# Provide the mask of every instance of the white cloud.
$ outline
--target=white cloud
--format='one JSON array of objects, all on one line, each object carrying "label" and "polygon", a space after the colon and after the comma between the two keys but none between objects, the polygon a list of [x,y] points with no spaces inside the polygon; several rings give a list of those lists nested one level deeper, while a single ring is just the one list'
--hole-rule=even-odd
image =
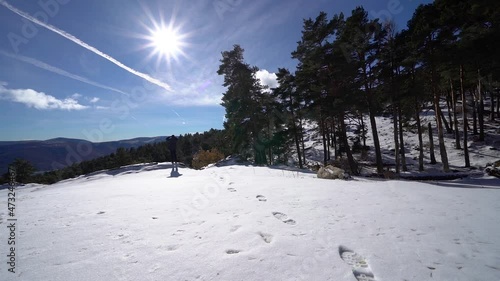
[{"label": "white cloud", "polygon": [[179,84],[176,88],[182,89],[173,95],[170,93],[164,91],[160,92],[156,95],[158,101],[164,102],[167,104],[177,106],[219,106],[222,101],[222,94],[219,93],[225,90],[223,88],[219,89],[213,82],[209,82],[199,79],[206,82],[193,83],[188,85],[179,83]]},{"label": "white cloud", "polygon": [[278,87],[277,77],[275,73],[271,73],[264,69],[262,70],[258,70],[255,77],[259,79],[261,84],[270,88],[274,88]]},{"label": "white cloud", "polygon": [[105,110],[110,109],[110,107],[102,106],[96,106],[94,107],[98,110]]},{"label": "white cloud", "polygon": [[89,102],[91,103],[95,103],[99,101],[100,99],[98,97],[94,97],[90,99]]},{"label": "white cloud", "polygon": [[184,106],[215,106],[220,105],[221,101],[221,97],[220,95],[216,96],[214,96],[206,94],[207,95],[195,95],[179,97],[176,97],[169,102],[173,105]]},{"label": "white cloud", "polygon": [[77,100],[82,97],[82,96],[83,95],[76,93],[72,95],[71,98]]},{"label": "white cloud", "polygon": [[3,99],[24,104],[28,107],[37,109],[42,110],[49,110],[53,109],[66,110],[70,111],[73,110],[81,110],[89,108],[83,105],[79,104],[77,100],[73,98],[68,98],[61,100],[54,97],[55,96],[48,95],[42,92],[38,92],[32,89],[9,89],[5,88],[5,85],[0,85],[0,99]]}]

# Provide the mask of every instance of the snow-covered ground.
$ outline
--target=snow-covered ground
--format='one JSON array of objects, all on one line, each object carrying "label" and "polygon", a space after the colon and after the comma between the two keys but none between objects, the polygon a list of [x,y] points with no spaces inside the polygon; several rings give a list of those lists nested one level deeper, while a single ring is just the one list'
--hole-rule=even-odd
[{"label": "snow-covered ground", "polygon": [[239,165],[215,166],[199,171],[179,167],[178,175],[167,162],[156,165],[139,165],[80,177],[48,186],[30,185],[16,189],[16,256],[15,273],[9,273],[6,254],[9,250],[8,242],[7,190],[0,190],[0,280],[52,281],[147,280],[401,280],[500,280],[500,179],[486,177],[466,180],[429,183],[398,181],[377,181],[358,178],[348,181],[317,179],[315,174],[282,169]]}]

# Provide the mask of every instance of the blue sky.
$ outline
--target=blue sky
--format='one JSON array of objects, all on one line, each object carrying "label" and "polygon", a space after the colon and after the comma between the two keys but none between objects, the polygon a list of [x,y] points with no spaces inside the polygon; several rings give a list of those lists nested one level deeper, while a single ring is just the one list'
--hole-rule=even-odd
[{"label": "blue sky", "polygon": [[[401,0],[363,1],[355,0],[282,1],[272,0],[245,1],[241,0],[142,1],[120,0],[51,0],[29,1],[0,0],[0,132],[0,140],[43,140],[58,137],[80,138],[96,142],[141,137],[200,132],[215,128],[222,128],[224,112],[219,100],[225,90],[222,86],[223,78],[216,74],[222,51],[230,50],[234,44],[240,44],[245,50],[245,61],[262,69],[259,76],[265,84],[274,85],[274,74],[280,66],[293,71],[297,63],[290,55],[300,38],[304,18],[315,17],[323,10],[330,16],[343,11],[347,16],[357,6],[364,6],[371,17],[392,18],[400,29],[404,28],[418,4],[433,1]],[[164,30],[163,38],[173,38],[162,45],[154,37],[156,30]],[[164,46],[168,49],[162,52],[158,46]]]}]

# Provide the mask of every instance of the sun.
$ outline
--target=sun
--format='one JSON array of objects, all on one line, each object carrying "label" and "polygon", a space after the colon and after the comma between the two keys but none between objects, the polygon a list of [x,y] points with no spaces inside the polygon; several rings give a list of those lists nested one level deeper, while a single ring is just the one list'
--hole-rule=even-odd
[{"label": "sun", "polygon": [[170,15],[160,6],[154,10],[145,3],[150,1],[139,1],[143,13],[139,13],[139,17],[137,23],[142,30],[132,31],[132,36],[143,41],[137,46],[137,50],[141,52],[144,63],[148,63],[155,59],[157,68],[165,67],[171,68],[182,60],[193,60],[188,54],[194,44],[189,41],[195,32],[189,28],[188,22],[187,18],[183,19],[177,15],[179,7],[174,3],[170,10]]},{"label": "sun", "polygon": [[148,59],[156,56],[158,65],[166,61],[169,66],[173,60],[177,62],[180,57],[186,57],[184,50],[188,44],[185,41],[188,35],[181,32],[180,26],[175,25],[173,22],[166,24],[162,22],[158,23],[153,21],[152,27],[147,27],[147,35],[142,37],[147,41],[143,47],[151,50]]},{"label": "sun", "polygon": [[154,48],[157,53],[163,56],[172,56],[177,54],[181,51],[180,49],[181,45],[180,38],[176,31],[170,28],[162,27],[152,32],[151,37],[151,42]]}]

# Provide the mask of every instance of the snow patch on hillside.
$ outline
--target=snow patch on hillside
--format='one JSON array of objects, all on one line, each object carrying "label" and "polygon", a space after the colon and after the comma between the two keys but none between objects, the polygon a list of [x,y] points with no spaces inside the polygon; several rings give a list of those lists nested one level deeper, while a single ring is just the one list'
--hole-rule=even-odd
[{"label": "snow patch on hillside", "polygon": [[[484,142],[479,142],[478,137],[469,132],[468,145],[470,157],[471,167],[481,172],[488,164],[500,160],[500,121],[493,121],[486,125],[486,136]],[[441,173],[442,169],[436,126],[433,110],[429,109],[421,115],[421,122],[424,129],[423,137],[425,174],[434,174]],[[394,170],[395,160],[394,161],[395,149],[393,133],[393,123],[391,117],[376,117],[377,129],[381,146],[381,150],[384,164],[388,166],[386,169]],[[314,165],[323,163],[323,146],[321,135],[318,131],[317,126],[314,122],[307,122],[304,127],[306,133],[305,136],[306,158],[309,164]],[[412,129],[404,128],[404,139],[406,155],[406,161],[410,172],[418,172],[418,166],[419,144],[416,129]],[[445,133],[445,142],[450,168],[456,172],[463,171],[471,171],[463,168],[465,163],[463,149],[458,151],[455,147],[455,141],[454,134],[449,134]],[[369,125],[369,119],[365,116],[364,121],[367,127],[367,135],[366,144],[370,147],[366,161],[361,161],[364,163],[375,163],[375,157],[372,134]],[[430,162],[429,139],[427,127],[428,122],[432,124],[435,150],[435,156],[438,163],[433,165]],[[353,131],[356,129],[353,124],[348,127],[348,136],[354,137]],[[374,168],[365,167],[362,173],[367,174],[374,172]],[[334,159],[334,149],[330,148],[331,159]],[[357,160],[360,160],[360,154],[353,154]],[[443,108],[443,113],[447,116],[447,111]],[[462,122],[461,117],[458,122]],[[414,125],[414,120],[410,125]]]}]

